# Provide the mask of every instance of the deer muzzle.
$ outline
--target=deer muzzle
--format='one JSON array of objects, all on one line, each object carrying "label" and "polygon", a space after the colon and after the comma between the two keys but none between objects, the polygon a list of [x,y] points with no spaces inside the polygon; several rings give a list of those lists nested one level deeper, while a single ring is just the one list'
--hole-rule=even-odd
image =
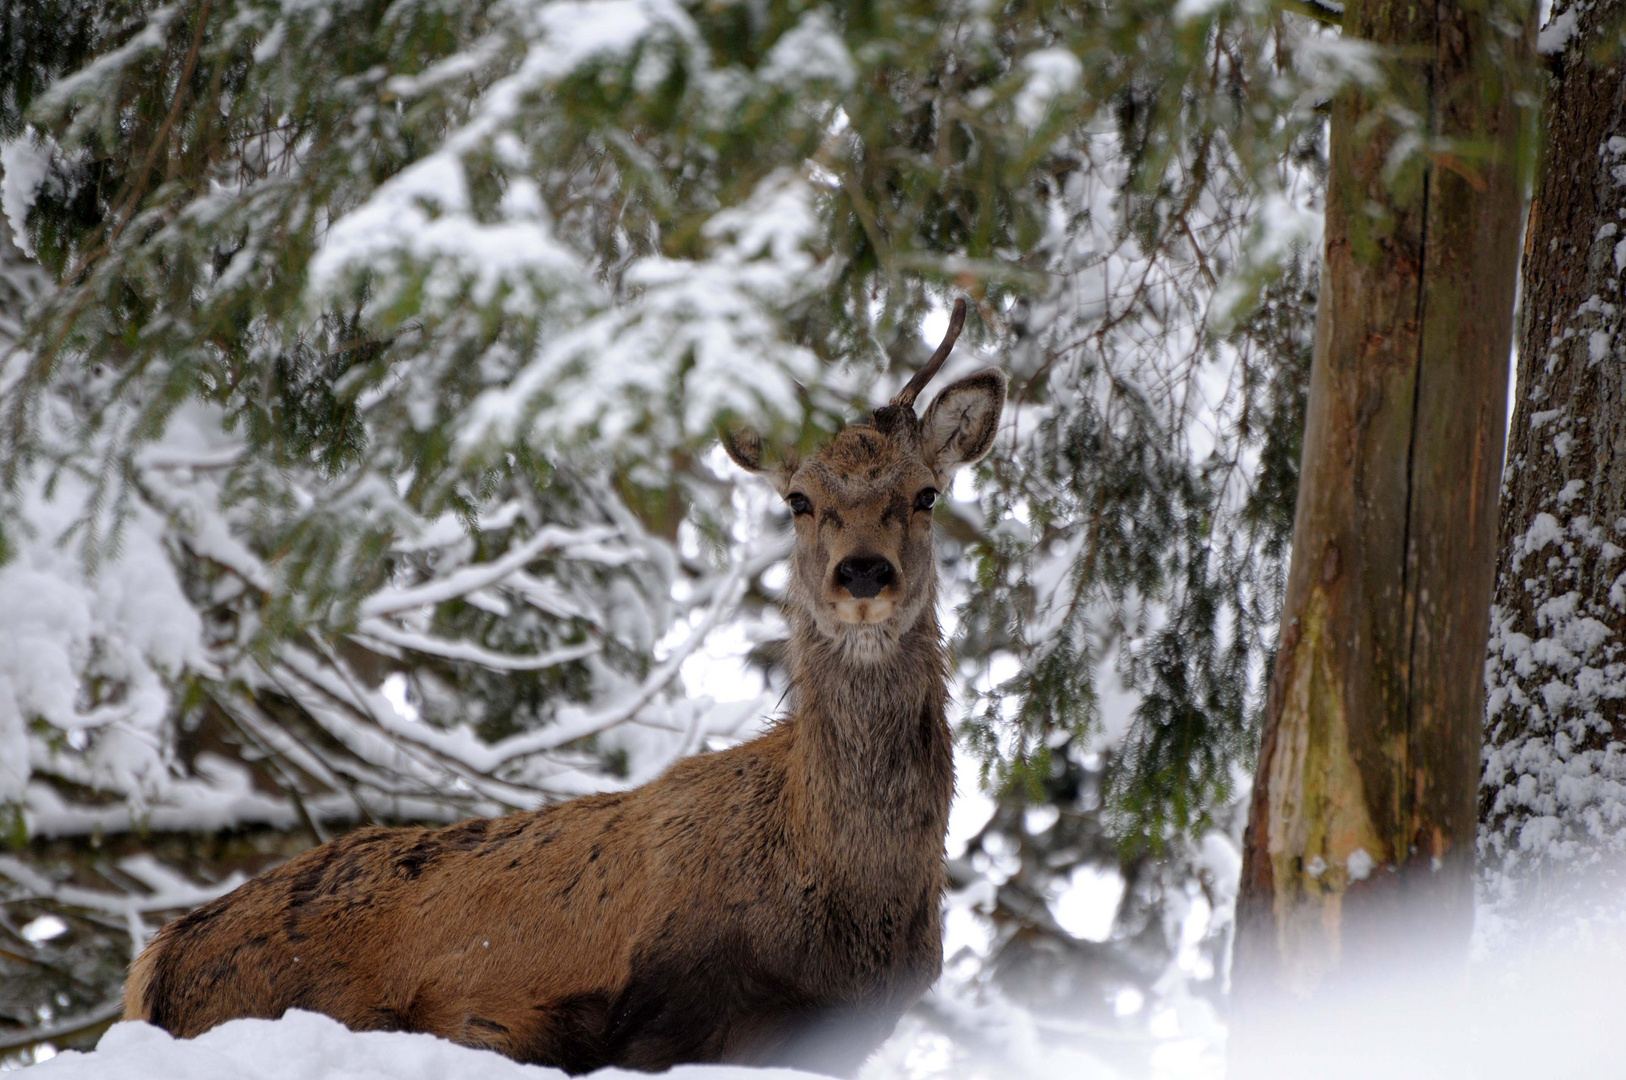
[{"label": "deer muzzle", "polygon": [[857,554],[843,559],[835,568],[832,581],[836,614],[845,623],[870,623],[883,621],[891,615],[897,599],[899,576],[891,560],[879,555]]}]

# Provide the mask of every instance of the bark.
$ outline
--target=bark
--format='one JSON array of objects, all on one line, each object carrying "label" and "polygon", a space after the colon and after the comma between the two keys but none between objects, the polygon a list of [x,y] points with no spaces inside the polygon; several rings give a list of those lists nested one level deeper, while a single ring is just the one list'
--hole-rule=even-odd
[{"label": "bark", "polygon": [[1591,4],[1558,4],[1553,17],[1577,19],[1577,31],[1549,62],[1545,159],[1529,218],[1517,398],[1502,505],[1502,540],[1486,679],[1488,686],[1480,848],[1487,900],[1513,918],[1525,904],[1579,899],[1572,894],[1589,877],[1594,887],[1620,880],[1615,858],[1626,848],[1626,658],[1626,402],[1626,314],[1621,311],[1622,264],[1626,262],[1626,68],[1616,39],[1626,3],[1604,0]]},{"label": "bark", "polygon": [[[1445,0],[1430,5],[1354,0],[1347,5],[1343,35],[1377,44],[1392,66],[1389,90],[1349,87],[1333,101],[1325,250],[1295,530],[1279,650],[1266,715],[1244,855],[1235,973],[1245,1026],[1253,1002],[1319,998],[1348,986],[1360,969],[1392,962],[1419,931],[1439,948],[1464,954],[1471,924],[1483,660],[1497,541],[1497,484],[1501,468],[1521,199],[1520,139],[1525,120],[1515,92],[1527,77],[1530,36],[1518,10]],[[1397,123],[1396,94],[1422,128],[1407,133]]]}]

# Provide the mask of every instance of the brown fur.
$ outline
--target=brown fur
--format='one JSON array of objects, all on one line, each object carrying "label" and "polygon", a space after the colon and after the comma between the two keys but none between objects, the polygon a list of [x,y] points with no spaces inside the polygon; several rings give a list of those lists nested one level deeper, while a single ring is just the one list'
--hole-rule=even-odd
[{"label": "brown fur", "polygon": [[[982,373],[943,392],[971,411],[934,407],[923,422],[894,408],[842,433],[817,456],[775,474],[782,493],[808,498],[813,510],[798,516],[791,591],[791,715],[754,742],[679,762],[657,780],[628,793],[582,798],[537,812],[465,821],[447,828],[365,828],[307,852],[164,927],[131,968],[125,1014],[189,1037],[235,1017],[275,1017],[292,1007],[324,1012],[353,1028],[422,1031],[579,1074],[608,1064],[650,1070],[695,1060],[780,1064],[851,1073],[939,973],[943,842],[953,785],[951,734],[945,719],[947,666],[936,616],[930,514],[914,508],[921,488],[945,486],[953,468],[986,452],[1003,398],[1004,377]],[[890,560],[886,619],[856,624],[842,621],[833,573],[853,553]],[[760,439],[731,440],[737,461],[759,468]]]}]

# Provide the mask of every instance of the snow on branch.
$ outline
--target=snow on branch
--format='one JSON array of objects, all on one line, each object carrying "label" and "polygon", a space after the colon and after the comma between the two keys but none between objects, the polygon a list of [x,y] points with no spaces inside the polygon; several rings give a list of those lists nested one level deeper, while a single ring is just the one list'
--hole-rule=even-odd
[{"label": "snow on branch", "polygon": [[360,604],[358,610],[363,617],[373,617],[407,611],[451,600],[498,583],[544,553],[584,545],[596,544],[619,535],[620,530],[609,526],[580,529],[546,526],[516,548],[492,562],[466,568],[444,578],[416,586],[381,590]]},{"label": "snow on branch", "polygon": [[659,695],[678,675],[685,660],[699,649],[711,632],[735,613],[748,583],[744,563],[736,563],[719,591],[718,597],[692,632],[644,681],[638,690],[607,706],[590,712],[562,708],[557,723],[536,732],[515,736],[481,750],[491,769],[519,757],[564,746],[630,720]]},{"label": "snow on branch", "polygon": [[493,670],[512,671],[533,671],[554,667],[592,655],[600,651],[600,647],[595,641],[532,654],[508,654],[466,642],[455,642],[429,635],[402,631],[379,619],[367,619],[362,621],[355,639],[364,644],[383,644],[443,658],[474,663]]}]

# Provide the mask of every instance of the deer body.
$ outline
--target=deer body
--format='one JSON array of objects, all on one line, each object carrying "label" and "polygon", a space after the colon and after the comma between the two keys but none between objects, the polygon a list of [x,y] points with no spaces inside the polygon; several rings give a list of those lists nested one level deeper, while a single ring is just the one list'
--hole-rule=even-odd
[{"label": "deer body", "polygon": [[[277,1017],[291,1007],[323,1012],[354,1028],[423,1031],[577,1074],[608,1065],[657,1070],[682,1062],[725,1061],[853,1072],[940,972],[944,837],[953,787],[952,738],[945,718],[947,663],[936,616],[928,491],[957,465],[986,453],[1003,397],[1003,376],[986,371],[946,390],[973,383],[969,413],[947,434],[963,445],[931,450],[932,421],[878,409],[876,425],[850,427],[806,464],[787,463],[773,474],[795,515],[798,535],[789,595],[791,688],[789,716],[752,743],[682,761],[643,788],[435,830],[364,828],[304,853],[165,927],[132,966],[125,1013],[187,1037],[239,1016]],[[729,444],[736,461],[761,471],[760,450],[750,436]]]}]

